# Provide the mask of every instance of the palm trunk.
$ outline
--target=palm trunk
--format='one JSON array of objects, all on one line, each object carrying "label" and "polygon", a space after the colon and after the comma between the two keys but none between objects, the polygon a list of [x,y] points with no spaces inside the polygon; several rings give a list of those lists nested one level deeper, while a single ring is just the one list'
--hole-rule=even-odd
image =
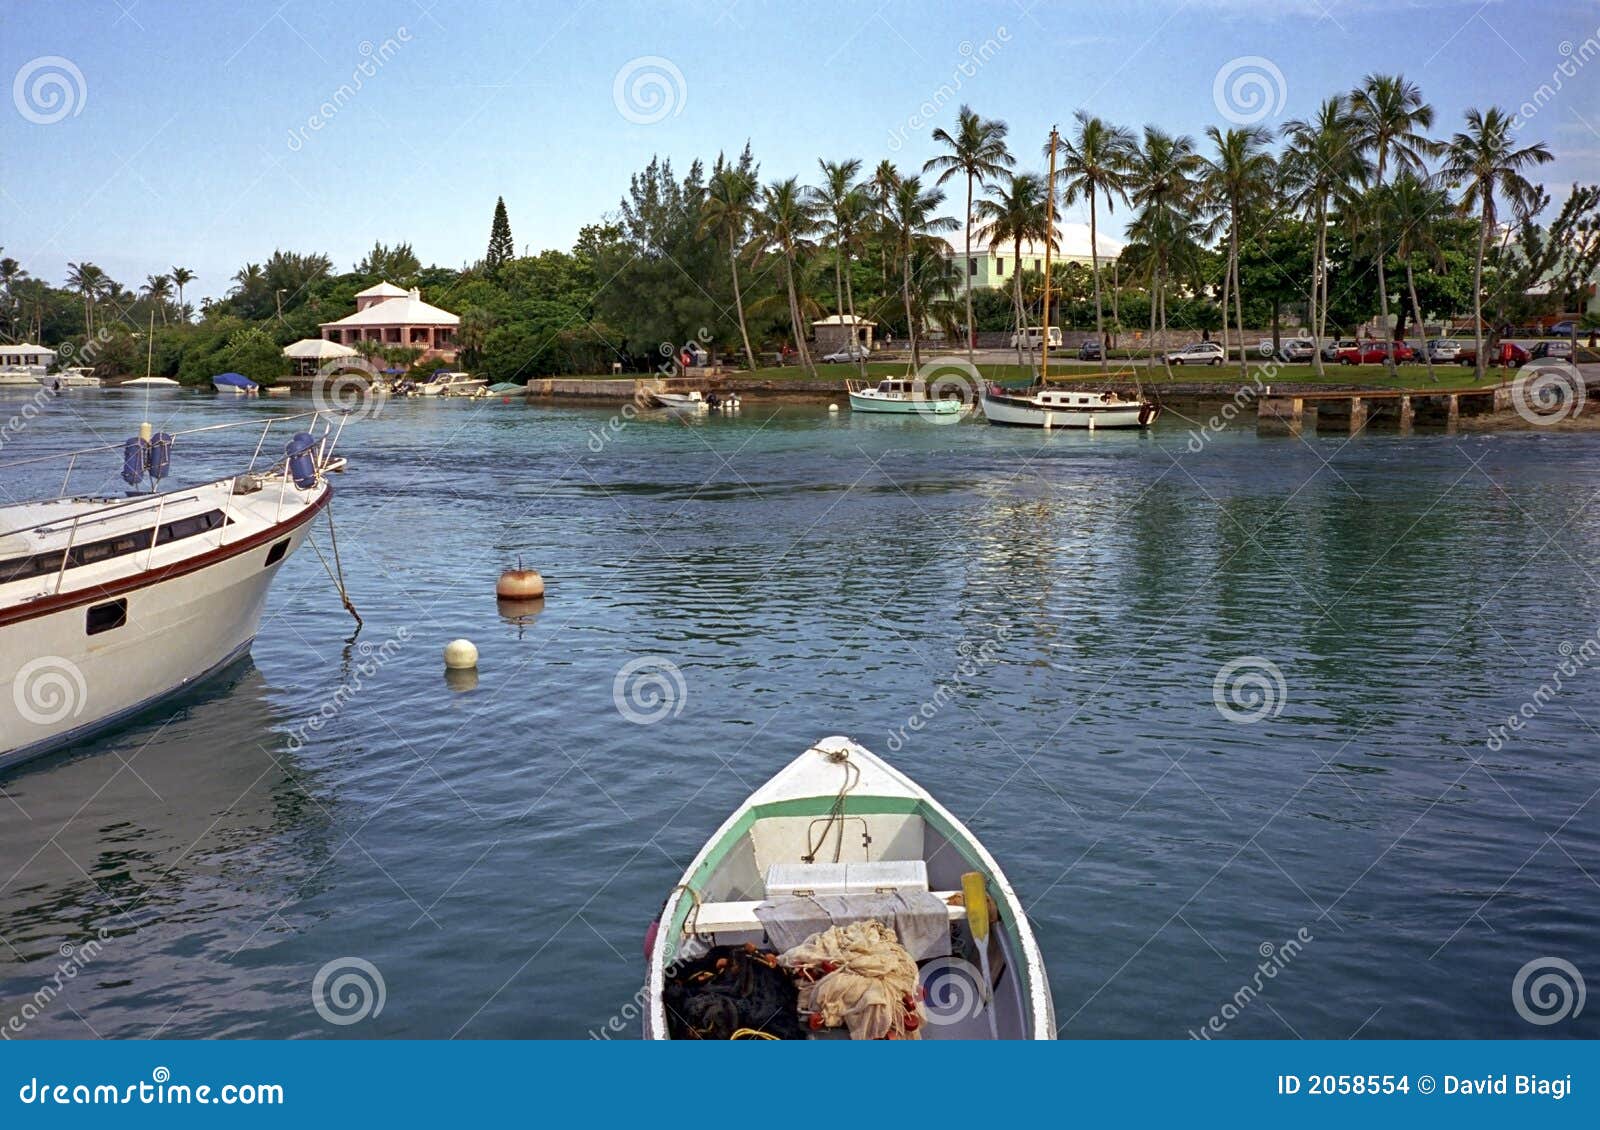
[{"label": "palm trunk", "polygon": [[752,372],[757,368],[748,333],[742,299],[742,295],[737,268],[737,251],[730,240],[730,264],[732,272],[732,283],[741,338],[748,366]]},{"label": "palm trunk", "polygon": [[[1166,300],[1165,290],[1167,279],[1166,267],[1163,261],[1159,269],[1160,284],[1158,290],[1160,309],[1160,328],[1161,340],[1165,344],[1168,330]],[[1165,348],[1162,352],[1163,366],[1169,381],[1172,376],[1170,363],[1167,359]]]},{"label": "palm trunk", "polygon": [[1103,376],[1108,376],[1108,348],[1105,338],[1103,323],[1100,269],[1098,258],[1096,195],[1092,183],[1087,194],[1091,217],[1091,255],[1095,296],[1096,336],[1100,346],[1100,365]]},{"label": "palm trunk", "polygon": [[[1391,378],[1396,377],[1395,349],[1392,331],[1389,327],[1389,307],[1386,282],[1385,254],[1380,250],[1377,260],[1378,279],[1380,302],[1380,313],[1387,344],[1385,351],[1385,364]],[[1382,244],[1380,234],[1380,249]]]},{"label": "palm trunk", "polygon": [[1155,366],[1158,352],[1156,333],[1157,327],[1157,287],[1159,280],[1159,268],[1153,259],[1151,265],[1151,277],[1149,293],[1150,315],[1149,347],[1151,351],[1148,366],[1153,370]]},{"label": "palm trunk", "polygon": [[965,260],[963,264],[963,288],[965,297],[966,331],[969,363],[975,366],[975,328],[973,322],[971,237],[972,217],[973,175],[969,170],[967,178],[967,201],[965,219]]},{"label": "palm trunk", "polygon": [[1221,343],[1226,355],[1228,348],[1228,339],[1227,325],[1232,294],[1232,278],[1231,261],[1226,265],[1220,302],[1220,306],[1223,318],[1221,334],[1222,338]]},{"label": "palm trunk", "polygon": [[914,371],[920,369],[919,344],[911,298],[911,258],[908,250],[903,260],[903,297],[907,321],[911,352],[911,362]]},{"label": "palm trunk", "polygon": [[1482,300],[1482,272],[1491,220],[1490,206],[1486,199],[1480,224],[1480,231],[1474,271],[1474,330],[1475,352],[1475,383],[1482,384],[1486,375],[1486,359],[1483,335]]},{"label": "palm trunk", "polygon": [[803,332],[798,298],[794,280],[792,251],[785,247],[785,271],[792,330],[795,337],[797,353],[808,376],[815,378],[815,374]]},{"label": "palm trunk", "polygon": [[1020,267],[1020,235],[1014,241],[1013,274],[1013,297],[1016,316],[1016,338],[1019,369],[1025,365],[1023,354],[1026,339],[1027,319],[1021,290]]},{"label": "palm trunk", "polygon": [[1320,379],[1326,377],[1322,353],[1324,345],[1323,323],[1325,312],[1320,296],[1323,279],[1326,272],[1323,260],[1325,241],[1326,217],[1326,197],[1321,195],[1318,202],[1317,217],[1317,233],[1314,245],[1313,276],[1311,292],[1311,303],[1308,315],[1314,342],[1313,365],[1316,376]]},{"label": "palm trunk", "polygon": [[1230,232],[1230,242],[1231,246],[1230,257],[1233,274],[1233,289],[1237,327],[1239,338],[1239,355],[1242,380],[1248,380],[1248,371],[1242,313],[1242,281],[1240,274],[1238,234],[1237,229],[1238,225],[1236,216]]},{"label": "palm trunk", "polygon": [[1408,259],[1406,267],[1407,281],[1411,301],[1413,317],[1419,329],[1419,337],[1424,346],[1424,357],[1430,382],[1437,383],[1437,379],[1431,355],[1426,348],[1426,330],[1415,287],[1413,267]]}]

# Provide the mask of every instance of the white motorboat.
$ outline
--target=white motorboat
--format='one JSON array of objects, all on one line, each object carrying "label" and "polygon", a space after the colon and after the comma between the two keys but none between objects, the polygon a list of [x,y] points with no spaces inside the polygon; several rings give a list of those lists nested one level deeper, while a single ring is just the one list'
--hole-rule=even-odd
[{"label": "white motorboat", "polygon": [[415,394],[425,396],[474,396],[487,389],[487,381],[483,378],[476,378],[465,372],[440,371],[435,373],[426,381],[415,387]]},{"label": "white motorboat", "polygon": [[880,381],[876,386],[869,387],[846,384],[852,410],[858,412],[930,415],[940,416],[960,414],[967,405],[957,398],[928,399],[919,381],[908,378],[893,378]]},{"label": "white motorboat", "polygon": [[[644,1028],[647,1039],[821,1038],[843,1034],[833,1026],[849,1008],[819,1009],[827,969],[811,960],[832,939],[870,940],[870,965],[899,971],[880,1013],[843,1017],[854,1038],[1054,1039],[1053,1003],[1042,957],[1019,899],[995,860],[966,827],[911,779],[848,738],[833,736],[815,744],[753,793],[710,838],[671,892],[649,939]],[[742,998],[741,977],[762,988],[761,999]],[[846,976],[869,976],[846,963],[831,963]],[[844,985],[835,1005],[859,998]]]},{"label": "white motorboat", "polygon": [[661,392],[648,390],[648,397],[655,406],[678,411],[695,412],[709,411],[710,405],[698,390],[690,390],[686,392]]},{"label": "white motorboat", "polygon": [[997,385],[990,385],[982,391],[981,402],[986,419],[993,424],[1047,428],[1139,428],[1152,424],[1160,414],[1160,404],[1150,399],[1124,399],[1114,391],[1093,391],[1048,387],[1035,387],[1018,391],[1007,390]]},{"label": "white motorboat", "polygon": [[251,396],[259,395],[261,387],[258,383],[235,372],[229,372],[212,376],[211,383],[217,393],[228,395]]},{"label": "white motorboat", "polygon": [[102,388],[102,381],[93,375],[92,367],[68,367],[55,374],[40,377],[39,382],[53,391],[86,388]]},{"label": "white motorboat", "polygon": [[145,376],[128,380],[112,387],[123,389],[158,391],[164,389],[178,389],[182,387],[179,381],[170,378],[151,376]]},{"label": "white motorboat", "polygon": [[[0,770],[80,741],[229,666],[250,649],[272,580],[332,496],[323,474],[339,436],[317,413],[268,421],[256,449],[261,452],[274,425],[298,421],[283,453],[271,467],[181,489],[158,489],[170,469],[171,454],[214,426],[174,435],[151,434],[147,425],[125,444],[51,457],[70,461],[60,497],[0,506],[0,722]],[[69,494],[71,473],[93,457],[119,458],[129,486],[149,491],[121,497]],[[27,464],[50,462],[36,459],[0,467],[9,482]]]},{"label": "white motorboat", "polygon": [[0,387],[14,387],[37,388],[44,377],[44,370],[42,366],[0,366]]}]

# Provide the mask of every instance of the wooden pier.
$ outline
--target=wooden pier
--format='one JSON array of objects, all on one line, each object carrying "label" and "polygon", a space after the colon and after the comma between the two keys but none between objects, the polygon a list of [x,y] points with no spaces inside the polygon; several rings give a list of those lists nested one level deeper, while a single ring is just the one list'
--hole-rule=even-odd
[{"label": "wooden pier", "polygon": [[1510,385],[1452,389],[1422,388],[1388,390],[1338,391],[1313,391],[1263,395],[1258,401],[1258,433],[1300,435],[1308,426],[1314,430],[1354,435],[1373,425],[1395,426],[1402,434],[1409,433],[1416,424],[1439,426],[1453,432],[1462,416],[1492,415],[1511,408]]}]

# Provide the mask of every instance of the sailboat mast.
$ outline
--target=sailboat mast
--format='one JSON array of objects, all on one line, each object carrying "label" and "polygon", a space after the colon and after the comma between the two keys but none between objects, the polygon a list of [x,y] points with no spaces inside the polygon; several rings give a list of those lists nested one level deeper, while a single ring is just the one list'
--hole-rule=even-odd
[{"label": "sailboat mast", "polygon": [[1051,322],[1051,252],[1054,235],[1054,203],[1056,168],[1056,148],[1058,140],[1058,130],[1052,126],[1049,142],[1049,172],[1047,182],[1047,225],[1045,242],[1042,340],[1041,347],[1041,384],[1048,384],[1048,365]]}]

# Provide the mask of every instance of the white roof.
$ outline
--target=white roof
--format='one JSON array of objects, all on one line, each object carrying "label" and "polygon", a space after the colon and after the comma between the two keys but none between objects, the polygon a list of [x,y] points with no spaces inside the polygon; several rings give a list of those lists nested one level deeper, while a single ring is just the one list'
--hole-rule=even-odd
[{"label": "white roof", "polygon": [[327,327],[409,325],[459,325],[459,319],[457,315],[427,303],[420,298],[420,292],[415,289],[401,297],[393,297],[372,304],[344,318],[320,325]]},{"label": "white roof", "polygon": [[385,280],[356,294],[356,298],[376,297],[381,298],[406,297],[409,292]]},{"label": "white roof", "polygon": [[9,355],[28,355],[56,357],[55,351],[39,345],[24,342],[14,344],[0,343],[0,352]]},{"label": "white roof", "polygon": [[[1090,229],[1087,223],[1065,222],[1057,224],[1058,247],[1052,251],[1052,258],[1081,259],[1086,260],[1091,257]],[[1099,257],[1103,263],[1116,258],[1126,246],[1126,241],[1107,232],[1103,226],[1098,233]],[[974,253],[991,250],[997,254],[1009,255],[1012,250],[1012,243],[1005,239],[997,249],[992,246],[993,241],[986,237],[982,228],[973,228],[972,243]],[[964,254],[964,237],[959,233],[948,240],[951,255]],[[1045,249],[1043,244],[1023,243],[1022,255],[1043,257]]]},{"label": "white roof", "polygon": [[358,351],[349,347],[320,338],[299,340],[284,348],[283,354],[289,358],[318,360],[356,356]]},{"label": "white roof", "polygon": [[850,315],[836,314],[817,320],[811,323],[815,326],[848,325],[876,325],[876,322],[858,315]]}]

